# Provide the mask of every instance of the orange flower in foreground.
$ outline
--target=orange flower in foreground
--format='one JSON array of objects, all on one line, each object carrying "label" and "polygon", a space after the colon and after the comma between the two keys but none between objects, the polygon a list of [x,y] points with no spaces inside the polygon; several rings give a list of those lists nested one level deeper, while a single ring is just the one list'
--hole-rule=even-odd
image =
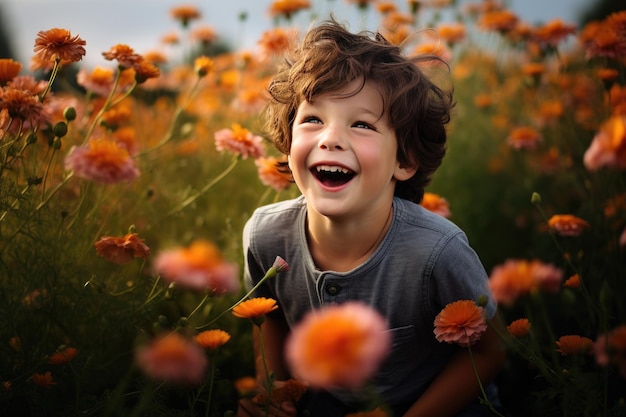
[{"label": "orange flower in foreground", "polygon": [[255,164],[258,169],[258,174],[261,181],[264,185],[272,187],[275,190],[279,192],[284,190],[292,184],[290,177],[287,173],[282,173],[278,165],[279,161],[274,157],[269,157],[260,157],[255,160]]},{"label": "orange flower in foreground", "polygon": [[51,355],[48,360],[48,363],[52,365],[63,365],[72,360],[78,353],[78,349],[71,347],[66,347],[65,349],[59,350]]},{"label": "orange flower in foreground", "polygon": [[529,334],[531,328],[531,324],[528,319],[522,318],[514,321],[510,323],[507,327],[507,331],[513,336],[518,338],[523,337]]},{"label": "orange flower in foreground", "polygon": [[579,236],[582,232],[590,227],[588,222],[576,216],[568,214],[562,215],[553,215],[548,222],[550,228],[560,235],[574,237]]},{"label": "orange flower in foreground", "polygon": [[454,343],[465,347],[473,344],[478,341],[487,328],[487,324],[484,309],[471,300],[460,300],[449,304],[436,316],[434,323],[435,327],[434,331],[436,339],[440,342]]},{"label": "orange flower in foreground", "polygon": [[294,374],[314,387],[325,388],[338,387],[352,389],[361,387],[378,369],[383,360],[387,355],[391,346],[391,336],[387,329],[386,321],[378,312],[367,305],[357,302],[347,302],[340,305],[333,305],[318,311],[312,311],[293,329],[286,345],[286,358]]},{"label": "orange flower in foreground", "polygon": [[538,143],[542,140],[542,136],[533,128],[531,127],[521,126],[523,127],[518,127],[512,130],[507,139],[507,143],[509,143],[513,148],[518,149],[529,149],[531,150],[536,148]]},{"label": "orange flower in foreground", "polygon": [[52,375],[50,371],[48,371],[43,374],[39,373],[36,373],[32,375],[32,381],[37,385],[44,388],[49,388],[54,385],[56,385],[56,383],[53,379]]},{"label": "orange flower in foreground", "polygon": [[128,263],[135,257],[146,259],[150,252],[149,247],[144,243],[144,239],[140,239],[136,233],[128,233],[123,237],[103,236],[95,244],[96,253],[100,256],[109,261],[120,265]]},{"label": "orange flower in foreground", "polygon": [[242,302],[233,308],[232,313],[235,316],[240,318],[255,319],[264,316],[277,309],[278,307],[275,300],[271,298],[257,297]]},{"label": "orange flower in foreground", "polygon": [[451,216],[449,205],[446,199],[436,194],[426,192],[424,194],[422,202],[420,203],[424,208],[441,216],[447,218]]},{"label": "orange flower in foreground", "polygon": [[73,147],[65,159],[65,165],[66,169],[71,170],[79,177],[100,182],[107,184],[113,184],[125,181],[131,181],[137,178],[140,174],[127,150],[115,142],[107,140],[91,140],[88,146]]},{"label": "orange flower in foreground", "polygon": [[218,293],[233,293],[239,290],[238,265],[225,261],[220,251],[213,243],[203,240],[197,240],[188,247],[168,250],[161,252],[155,261],[155,269],[167,282],[174,282],[182,286],[197,290],[207,290]]},{"label": "orange flower in foreground", "polygon": [[216,149],[219,151],[224,151],[226,150],[241,156],[243,159],[247,159],[248,157],[257,158],[264,155],[263,140],[260,136],[254,135],[249,131],[236,123],[232,125],[232,129],[224,129],[220,130],[215,133],[215,139]]},{"label": "orange flower in foreground", "polygon": [[149,345],[138,348],[135,354],[136,363],[144,373],[155,380],[184,385],[197,385],[202,382],[208,362],[204,352],[201,347],[177,333],[171,333],[153,340]]},{"label": "orange flower in foreground", "polygon": [[585,167],[591,171],[595,171],[604,166],[611,168],[626,169],[626,115],[614,115],[600,127],[588,149],[586,151],[583,159]]},{"label": "orange flower in foreground", "polygon": [[71,63],[80,61],[86,53],[84,46],[87,43],[78,36],[72,36],[68,30],[59,28],[55,28],[48,30],[39,32],[35,41],[34,51],[38,59],[45,61],[53,61],[58,59],[62,63]]},{"label": "orange flower in foreground", "polygon": [[201,332],[194,337],[195,341],[201,346],[206,349],[215,350],[226,343],[230,340],[231,336],[228,332],[218,329],[214,329]]},{"label": "orange flower in foreground", "polygon": [[582,337],[578,335],[568,335],[566,336],[561,336],[556,342],[557,348],[556,350],[564,356],[574,355],[580,353],[588,353],[592,350],[593,346],[593,341],[586,337]]}]

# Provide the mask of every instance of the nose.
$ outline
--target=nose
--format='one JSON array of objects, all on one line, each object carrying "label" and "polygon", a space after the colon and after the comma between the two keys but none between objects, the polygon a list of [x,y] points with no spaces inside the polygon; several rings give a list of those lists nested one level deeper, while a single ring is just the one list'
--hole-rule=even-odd
[{"label": "nose", "polygon": [[344,137],[345,133],[336,127],[328,126],[320,136],[319,143],[318,145],[320,149],[333,151],[338,150],[345,150],[347,146]]}]

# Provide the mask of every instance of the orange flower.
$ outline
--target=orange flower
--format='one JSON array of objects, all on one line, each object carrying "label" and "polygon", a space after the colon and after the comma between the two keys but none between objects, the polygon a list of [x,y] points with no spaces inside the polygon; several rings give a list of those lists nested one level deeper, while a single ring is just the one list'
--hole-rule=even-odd
[{"label": "orange flower", "polygon": [[196,28],[190,33],[190,37],[194,40],[198,41],[204,44],[209,44],[217,39],[217,35],[215,31],[212,27],[208,26],[201,26]]},{"label": "orange flower", "polygon": [[476,95],[473,100],[475,106],[482,109],[490,107],[493,103],[493,100],[490,94],[482,93]]},{"label": "orange flower", "polygon": [[578,274],[574,274],[563,283],[563,286],[566,287],[574,289],[576,288],[580,288],[581,284],[581,282],[580,278]]},{"label": "orange flower", "polygon": [[170,10],[170,16],[176,20],[179,20],[184,28],[188,27],[190,20],[200,19],[201,15],[200,11],[196,7],[192,5],[184,5],[182,6],[175,7]]},{"label": "orange flower", "polygon": [[91,140],[88,146],[74,147],[66,157],[65,161],[65,165],[68,170],[73,170],[77,176],[85,179],[98,181],[107,184],[113,184],[125,181],[131,181],[137,178],[141,174],[130,157],[127,150],[113,141],[107,140]]},{"label": "orange flower", "polygon": [[234,307],[232,313],[235,317],[251,319],[259,318],[268,314],[272,311],[277,309],[278,307],[275,300],[271,298],[257,297],[242,302]]},{"label": "orange flower", "polygon": [[257,379],[251,376],[246,376],[237,379],[234,381],[234,385],[240,397],[248,397],[256,394],[259,388]]},{"label": "orange flower", "polygon": [[233,293],[239,290],[238,268],[236,264],[225,261],[219,249],[211,242],[204,240],[196,240],[189,247],[167,250],[160,253],[155,261],[155,270],[167,281],[176,283],[189,288],[202,291],[207,290],[218,293]]},{"label": "orange flower", "polygon": [[428,210],[440,215],[441,217],[450,218],[451,214],[448,203],[446,199],[436,194],[425,192],[421,203],[421,205]]},{"label": "orange flower", "polygon": [[208,362],[204,352],[198,345],[185,338],[178,333],[170,333],[154,340],[148,345],[137,349],[135,355],[136,362],[140,369],[153,379],[176,384],[196,386],[202,382]]},{"label": "orange flower", "polygon": [[615,115],[603,124],[585,153],[583,158],[584,164],[588,170],[595,171],[604,166],[612,168],[622,169],[626,169],[626,115]]},{"label": "orange flower", "polygon": [[206,349],[215,350],[226,343],[230,340],[231,336],[228,332],[222,330],[216,329],[204,331],[196,335],[194,339],[201,346]]},{"label": "orange flower", "polygon": [[119,65],[125,68],[132,68],[139,62],[143,60],[142,56],[134,52],[133,48],[125,44],[117,44],[109,49],[109,51],[101,53],[106,60],[117,60]]},{"label": "orange flower", "polygon": [[494,10],[492,11],[488,11],[481,16],[478,22],[478,27],[483,30],[488,31],[496,31],[502,33],[508,32],[514,29],[518,21],[518,17],[513,12],[506,10]]},{"label": "orange flower", "polygon": [[586,337],[582,337],[578,335],[568,335],[566,336],[561,336],[556,342],[557,350],[561,355],[566,356],[572,355],[580,353],[586,353],[590,352],[593,346],[593,341]]},{"label": "orange flower", "polygon": [[275,28],[270,30],[263,32],[261,38],[258,42],[261,52],[262,57],[266,59],[273,56],[279,56],[288,51],[294,46],[297,40],[298,34],[297,30],[293,29]]},{"label": "orange flower", "polygon": [[536,145],[542,140],[542,136],[533,128],[524,126],[522,127],[518,127],[512,130],[507,139],[507,143],[509,143],[513,148],[518,149],[534,149],[538,146]]},{"label": "orange flower", "polygon": [[510,323],[507,327],[508,332],[513,336],[519,338],[526,336],[530,333],[531,325],[528,319],[522,318],[514,321]]},{"label": "orange flower", "polygon": [[[273,389],[270,395],[271,401],[280,404],[287,401],[297,403],[306,392],[308,387],[302,382],[295,379],[289,379],[280,386]],[[266,393],[260,393],[252,398],[253,403],[262,406],[268,404],[268,398]]]},{"label": "orange flower", "polygon": [[537,260],[531,260],[533,261],[509,259],[504,264],[494,267],[489,279],[489,285],[494,298],[499,302],[506,305],[513,305],[517,298],[538,290],[543,290],[551,292],[556,292],[560,290],[563,271],[549,264],[543,263]]},{"label": "orange flower", "polygon": [[274,0],[271,4],[268,11],[271,16],[283,16],[287,19],[290,19],[292,15],[300,10],[310,8],[310,2],[307,0]]},{"label": "orange flower", "polygon": [[6,109],[11,117],[25,121],[29,121],[31,124],[38,125],[40,121],[44,119],[44,108],[38,96],[32,92],[27,90],[7,86],[0,90],[0,109]]},{"label": "orange flower", "polygon": [[576,32],[576,25],[564,23],[562,20],[557,18],[550,21],[546,24],[538,27],[533,30],[531,34],[532,39],[540,43],[555,47],[568,36]]},{"label": "orange flower", "polygon": [[50,61],[59,60],[63,64],[77,62],[81,60],[86,53],[85,46],[86,42],[77,36],[72,36],[69,30],[57,28],[38,32],[34,47],[34,51],[38,59],[42,61]]},{"label": "orange flower", "polygon": [[5,85],[9,81],[10,81],[18,75],[22,68],[22,64],[11,59],[7,58],[2,58],[0,61],[0,85]]},{"label": "orange flower", "polygon": [[589,223],[582,219],[576,216],[568,214],[562,215],[553,215],[548,222],[550,228],[560,235],[574,237],[579,236],[582,232],[590,227]]},{"label": "orange flower", "polygon": [[484,309],[471,300],[460,300],[449,304],[436,316],[434,323],[435,327],[434,331],[436,339],[440,342],[455,343],[461,346],[467,347],[478,341],[487,328],[487,324]]},{"label": "orange flower", "polygon": [[37,385],[44,388],[49,388],[57,384],[53,379],[52,375],[50,371],[48,371],[44,374],[36,373],[32,375],[32,381]]},{"label": "orange flower", "polygon": [[214,62],[211,58],[204,56],[200,56],[195,59],[194,64],[194,70],[199,77],[204,77],[210,72],[211,72],[214,66]]},{"label": "orange flower", "polygon": [[95,244],[96,253],[100,256],[109,261],[120,265],[128,263],[135,257],[146,259],[150,252],[150,248],[144,243],[144,239],[139,239],[137,233],[128,233],[123,237],[103,236]]},{"label": "orange flower", "polygon": [[263,140],[260,136],[254,135],[249,131],[236,123],[232,125],[232,129],[224,129],[220,130],[215,133],[215,141],[217,150],[222,151],[226,150],[241,156],[244,159],[250,156],[255,159],[264,155]]},{"label": "orange flower", "polygon": [[279,161],[275,157],[269,156],[268,158],[260,157],[255,160],[255,163],[258,169],[258,174],[261,181],[264,185],[269,186],[278,192],[282,191],[292,184],[290,177],[287,173],[282,172],[278,165]]},{"label": "orange flower", "polygon": [[160,70],[156,65],[151,62],[144,59],[140,59],[133,67],[135,74],[135,79],[139,85],[150,79],[160,77]]},{"label": "orange flower", "polygon": [[78,349],[71,347],[67,347],[57,351],[51,355],[48,360],[48,363],[52,365],[63,365],[72,360],[78,353]]},{"label": "orange flower", "polygon": [[86,89],[102,96],[108,96],[114,84],[115,75],[113,70],[109,68],[105,68],[96,66],[90,73],[84,69],[80,69],[77,75],[77,83]]},{"label": "orange flower", "polygon": [[465,26],[461,23],[450,23],[446,24],[442,24],[437,27],[437,31],[442,40],[446,41],[450,43],[455,43],[460,41],[464,39],[466,35],[466,30]]},{"label": "orange flower", "polygon": [[361,387],[377,370],[382,361],[386,357],[391,346],[391,336],[387,329],[386,321],[377,311],[367,305],[353,301],[338,305],[332,305],[318,311],[312,311],[293,329],[286,343],[286,360],[296,376],[314,387],[327,388],[335,387],[353,389]]}]

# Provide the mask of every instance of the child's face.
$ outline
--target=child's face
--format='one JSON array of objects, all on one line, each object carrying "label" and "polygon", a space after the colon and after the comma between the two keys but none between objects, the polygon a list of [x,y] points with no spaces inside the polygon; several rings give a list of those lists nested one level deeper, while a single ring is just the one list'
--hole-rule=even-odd
[{"label": "child's face", "polygon": [[393,197],[396,180],[409,179],[415,170],[402,168],[397,160],[397,142],[395,132],[389,125],[387,115],[383,113],[383,101],[376,84],[368,81],[358,94],[342,98],[341,93],[354,91],[360,83],[355,82],[346,86],[345,91],[319,96],[311,103],[303,101],[298,108],[293,126],[289,165],[296,183],[311,208],[323,215],[332,217],[351,216],[366,213],[370,210],[383,209],[389,206]]}]

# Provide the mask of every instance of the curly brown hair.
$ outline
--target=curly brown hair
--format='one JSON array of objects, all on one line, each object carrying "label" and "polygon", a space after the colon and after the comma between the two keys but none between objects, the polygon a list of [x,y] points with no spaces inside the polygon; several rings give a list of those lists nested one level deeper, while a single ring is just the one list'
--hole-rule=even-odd
[{"label": "curly brown hair", "polygon": [[396,196],[418,203],[422,200],[425,187],[429,184],[436,169],[440,166],[446,151],[447,127],[454,102],[451,88],[445,91],[429,79],[418,65],[421,62],[436,60],[442,62],[437,56],[425,56],[409,57],[404,55],[400,47],[392,45],[379,33],[368,32],[352,33],[344,26],[333,20],[328,20],[309,30],[299,46],[286,59],[270,82],[268,90],[270,98],[265,110],[265,126],[267,135],[281,153],[289,154],[292,140],[292,127],[298,106],[305,100],[309,102],[320,95],[341,90],[348,84],[358,80],[362,85],[367,81],[374,81],[383,95],[383,105],[388,117],[390,125],[395,131],[398,143],[398,160],[404,167],[417,167],[417,171],[410,179],[398,182],[395,191]]}]

